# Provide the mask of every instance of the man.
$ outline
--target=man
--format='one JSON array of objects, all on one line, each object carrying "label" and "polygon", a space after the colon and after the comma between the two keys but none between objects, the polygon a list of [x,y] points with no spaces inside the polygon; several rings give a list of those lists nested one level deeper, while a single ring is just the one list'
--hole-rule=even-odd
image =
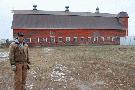
[{"label": "man", "polygon": [[25,42],[24,39],[24,35],[21,31],[20,33],[19,31],[18,36],[15,40],[15,41],[10,44],[9,49],[9,58],[11,66],[11,68],[14,72],[15,73],[14,80],[15,78],[14,86],[15,90],[26,90],[25,87],[26,81],[27,71],[29,68],[28,64],[30,64],[29,59],[28,50],[28,46]]}]

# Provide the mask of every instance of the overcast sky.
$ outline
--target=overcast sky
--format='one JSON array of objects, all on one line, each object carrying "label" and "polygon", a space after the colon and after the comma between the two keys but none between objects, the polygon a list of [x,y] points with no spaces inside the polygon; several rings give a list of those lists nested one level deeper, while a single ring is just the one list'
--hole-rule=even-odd
[{"label": "overcast sky", "polygon": [[12,32],[13,32],[11,28],[12,21],[12,17],[13,13],[12,14],[11,10],[31,10],[33,9],[33,5],[36,4],[38,10],[55,11],[63,11],[65,10],[65,6],[69,6],[70,7],[69,10],[75,12],[95,12],[96,7],[98,6],[100,10],[101,13],[109,13],[116,14],[122,11],[124,11],[128,13],[130,18],[129,19],[129,36],[135,36],[135,0],[0,0],[0,39],[8,39],[6,38],[12,39]]}]

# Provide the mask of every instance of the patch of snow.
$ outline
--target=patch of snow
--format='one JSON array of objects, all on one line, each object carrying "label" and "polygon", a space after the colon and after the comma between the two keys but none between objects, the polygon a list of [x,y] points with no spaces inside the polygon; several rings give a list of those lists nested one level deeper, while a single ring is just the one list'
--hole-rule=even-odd
[{"label": "patch of snow", "polygon": [[107,73],[108,72],[112,73],[113,72],[109,67],[108,69]]},{"label": "patch of snow", "polygon": [[57,71],[53,71],[51,75],[51,80],[58,81],[63,81],[65,77],[64,76],[65,74],[61,72]]},{"label": "patch of snow", "polygon": [[72,76],[70,79],[71,81],[75,79],[73,78]]},{"label": "patch of snow", "polygon": [[44,48],[44,50],[45,54],[50,55],[52,54],[50,52],[54,49],[48,48]]},{"label": "patch of snow", "polygon": [[9,56],[9,52],[0,52],[0,58],[5,58]]},{"label": "patch of snow", "polygon": [[99,85],[103,85],[107,84],[103,81],[95,81],[92,85],[92,86]]},{"label": "patch of snow", "polygon": [[52,73],[51,74],[51,80],[56,81],[60,81],[58,82],[62,81],[67,82],[67,80],[71,80],[75,79],[67,74],[70,74],[72,72],[68,70],[68,68],[60,64],[56,64],[53,69]]},{"label": "patch of snow", "polygon": [[0,61],[3,61],[8,59],[9,53],[10,52],[0,52]]},{"label": "patch of snow", "polygon": [[30,71],[31,75],[32,73],[33,78],[36,78],[37,76],[37,72],[32,69]]},{"label": "patch of snow", "polygon": [[33,84],[33,83],[29,85],[26,85],[28,89],[29,88],[31,90],[32,90],[34,85]]},{"label": "patch of snow", "polygon": [[77,86],[79,89],[80,90],[93,90],[91,85],[89,85],[91,84],[85,81],[85,82],[78,80],[80,81],[76,81]]}]

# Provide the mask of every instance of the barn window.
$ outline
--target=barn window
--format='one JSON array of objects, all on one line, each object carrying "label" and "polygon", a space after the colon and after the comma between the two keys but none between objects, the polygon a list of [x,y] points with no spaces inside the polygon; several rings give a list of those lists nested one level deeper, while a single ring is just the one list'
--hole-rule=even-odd
[{"label": "barn window", "polygon": [[110,41],[110,37],[107,37],[107,40]]},{"label": "barn window", "polygon": [[55,37],[50,37],[50,42],[53,43],[55,42]]},{"label": "barn window", "polygon": [[94,41],[98,41],[98,37],[94,37]]},{"label": "barn window", "polygon": [[114,37],[111,37],[111,41],[114,41]]},{"label": "barn window", "polygon": [[85,40],[84,36],[83,38],[82,36],[80,39],[81,42],[84,42]]},{"label": "barn window", "polygon": [[70,42],[70,37],[66,37],[66,42]]},{"label": "barn window", "polygon": [[78,42],[78,38],[76,37],[74,37],[73,40],[73,42]]},{"label": "barn window", "polygon": [[47,42],[47,38],[43,38],[43,41],[46,42]]},{"label": "barn window", "polygon": [[102,41],[106,40],[103,38],[105,37],[100,37],[102,38]]},{"label": "barn window", "polygon": [[38,42],[38,38],[33,38],[32,37],[31,42],[36,43]]},{"label": "barn window", "polygon": [[62,37],[58,37],[58,42],[62,42],[63,40],[63,38]]},{"label": "barn window", "polygon": [[118,36],[116,36],[115,40],[118,41],[120,40],[120,37]]},{"label": "barn window", "polygon": [[30,38],[25,38],[25,42],[30,42]]},{"label": "barn window", "polygon": [[87,40],[89,42],[91,42],[91,37],[88,37]]},{"label": "barn window", "polygon": [[39,42],[44,42],[44,38],[39,38]]}]

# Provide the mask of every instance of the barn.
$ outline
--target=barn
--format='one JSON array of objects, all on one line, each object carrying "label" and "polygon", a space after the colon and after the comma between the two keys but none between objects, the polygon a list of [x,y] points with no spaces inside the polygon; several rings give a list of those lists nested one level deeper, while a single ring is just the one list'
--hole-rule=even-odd
[{"label": "barn", "polygon": [[117,14],[104,13],[100,13],[99,8],[97,7],[95,12],[94,13],[90,12],[72,12],[70,11],[68,6],[66,6],[64,11],[50,11],[38,10],[36,5],[33,5],[33,10],[13,10],[13,21],[12,21],[13,37],[15,38],[18,32],[23,32],[25,35],[26,40],[30,45],[35,46],[51,46],[70,45],[103,45],[110,44],[119,45],[120,43],[120,37],[124,37],[128,35],[128,20],[129,16],[128,16],[127,12],[122,11]]}]

